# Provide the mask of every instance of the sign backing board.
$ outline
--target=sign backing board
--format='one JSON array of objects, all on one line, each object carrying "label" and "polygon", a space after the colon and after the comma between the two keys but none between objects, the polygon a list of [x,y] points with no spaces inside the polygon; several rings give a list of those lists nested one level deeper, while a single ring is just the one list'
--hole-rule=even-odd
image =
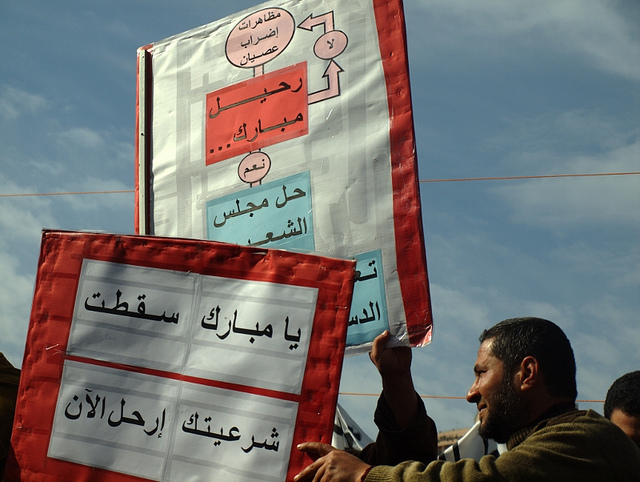
[{"label": "sign backing board", "polygon": [[12,438],[12,452],[6,468],[4,480],[43,481],[90,480],[237,480],[288,481],[305,466],[303,454],[296,450],[297,443],[311,439],[331,442],[356,261],[206,241],[54,231],[44,231]]},{"label": "sign backing board", "polygon": [[281,0],[266,3],[138,49],[136,228],[138,233],[217,240],[230,243],[316,252],[323,255],[358,258],[357,273],[347,339],[348,351],[367,351],[373,338],[388,327],[396,344],[418,346],[430,343],[432,320],[420,202],[402,0],[369,0],[354,2],[338,0]]}]

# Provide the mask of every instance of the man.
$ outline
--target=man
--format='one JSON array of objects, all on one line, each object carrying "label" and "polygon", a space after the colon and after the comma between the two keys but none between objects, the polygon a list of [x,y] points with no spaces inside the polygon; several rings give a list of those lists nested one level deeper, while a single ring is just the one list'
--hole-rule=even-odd
[{"label": "man", "polygon": [[640,447],[640,371],[635,371],[626,374],[617,379],[610,387],[607,393],[604,405],[604,416],[619,427]]},{"label": "man", "polygon": [[373,465],[327,445],[313,442],[299,445],[298,449],[309,454],[315,461],[296,476],[295,481],[440,481],[482,481],[489,480],[512,481],[543,481],[547,480],[576,481],[640,480],[640,449],[613,424],[593,411],[580,411],[575,408],[576,389],[574,356],[569,341],[559,327],[549,321],[536,318],[508,319],[483,332],[474,369],[475,380],[467,395],[467,400],[478,407],[481,434],[507,446],[508,450],[497,458],[489,454],[477,462],[468,458],[457,462],[435,461],[428,464],[408,460],[397,465]]},{"label": "man", "polygon": [[382,381],[382,393],[378,402],[374,419],[379,429],[379,433],[375,443],[368,445],[358,455],[359,459],[373,465],[394,465],[409,459],[427,463],[437,458],[437,429],[432,419],[428,417],[423,403],[414,388],[410,370],[412,354],[410,347],[398,347],[389,349],[385,346],[390,338],[390,332],[386,331],[374,340],[370,358],[380,373]]},{"label": "man", "polygon": [[15,408],[20,375],[20,370],[16,368],[5,358],[4,354],[0,352],[0,480],[2,479],[5,463],[9,452]]}]

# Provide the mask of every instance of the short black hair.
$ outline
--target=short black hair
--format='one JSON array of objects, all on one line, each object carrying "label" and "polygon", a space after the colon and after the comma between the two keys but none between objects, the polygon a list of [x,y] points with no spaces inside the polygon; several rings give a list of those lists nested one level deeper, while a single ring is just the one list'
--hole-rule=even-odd
[{"label": "short black hair", "polygon": [[480,337],[481,343],[488,340],[492,341],[490,349],[491,354],[504,363],[508,373],[512,373],[525,357],[532,356],[537,359],[544,377],[546,387],[550,394],[575,400],[577,396],[576,375],[576,367],[574,355],[570,342],[560,327],[548,320],[532,317],[505,319],[483,332]]},{"label": "short black hair", "polygon": [[630,416],[640,416],[640,371],[635,371],[623,375],[613,382],[607,393],[604,405],[604,415],[609,420],[614,409],[618,409]]}]

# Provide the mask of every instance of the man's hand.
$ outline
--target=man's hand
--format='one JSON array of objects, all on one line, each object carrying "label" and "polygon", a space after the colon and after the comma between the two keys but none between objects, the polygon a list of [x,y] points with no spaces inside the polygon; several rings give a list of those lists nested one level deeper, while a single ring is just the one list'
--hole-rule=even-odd
[{"label": "man's hand", "polygon": [[331,481],[336,482],[360,482],[363,475],[370,466],[351,454],[335,448],[329,445],[318,442],[306,442],[298,445],[298,450],[307,453],[314,461],[293,479],[297,482],[327,482]]},{"label": "man's hand", "polygon": [[404,346],[392,348],[387,348],[386,346],[391,336],[388,330],[386,330],[376,337],[373,342],[372,350],[369,354],[371,360],[378,370],[383,379],[388,378],[394,378],[410,376],[410,372],[412,357],[411,348]]},{"label": "man's hand", "polygon": [[412,352],[410,347],[402,346],[391,348],[385,347],[390,338],[389,330],[385,330],[382,334],[376,337],[373,342],[372,350],[369,355],[372,361],[377,368],[381,376],[384,396],[394,415],[399,428],[405,429],[418,412],[418,400],[412,380],[411,371]]}]

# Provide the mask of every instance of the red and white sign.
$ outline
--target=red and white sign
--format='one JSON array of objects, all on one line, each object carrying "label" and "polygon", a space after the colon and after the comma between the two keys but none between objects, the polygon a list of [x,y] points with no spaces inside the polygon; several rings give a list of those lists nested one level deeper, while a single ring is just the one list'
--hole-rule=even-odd
[{"label": "red and white sign", "polygon": [[204,480],[273,481],[290,480],[304,465],[303,456],[294,447],[304,440],[331,440],[356,262],[296,253],[193,240],[52,231],[44,231],[12,438],[12,453],[6,467],[5,480],[42,481],[94,480]]},{"label": "red and white sign", "polygon": [[357,2],[340,0],[294,1],[276,0],[138,49],[137,165],[136,228],[138,233],[214,240],[238,244],[297,250],[358,259],[354,301],[349,319],[347,346],[355,352],[368,350],[374,337],[388,328],[397,344],[420,346],[431,342],[432,318],[422,222],[402,0],[368,0]]}]

